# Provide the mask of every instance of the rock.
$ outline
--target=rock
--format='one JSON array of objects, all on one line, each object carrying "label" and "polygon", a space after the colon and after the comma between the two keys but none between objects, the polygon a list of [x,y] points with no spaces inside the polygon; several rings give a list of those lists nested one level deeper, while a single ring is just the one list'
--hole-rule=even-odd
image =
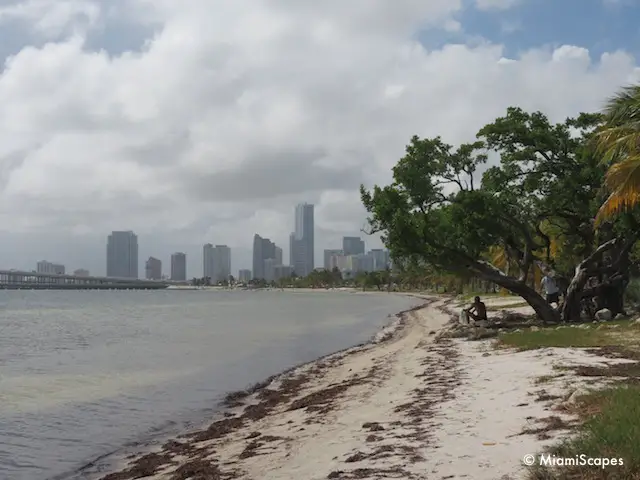
[{"label": "rock", "polygon": [[608,328],[615,329],[615,328],[619,328],[621,326],[618,324],[614,324],[612,325],[608,325]]},{"label": "rock", "polygon": [[637,325],[640,324],[640,318],[639,318],[635,320],[634,321],[633,323]]},{"label": "rock", "polygon": [[612,312],[608,309],[605,308],[598,311],[595,315],[596,320],[601,321],[610,321],[612,318]]},{"label": "rock", "polygon": [[536,326],[531,326],[530,329],[530,331],[535,332],[540,331],[540,328]]},{"label": "rock", "polygon": [[628,318],[625,314],[621,313],[620,313],[615,316],[614,320],[623,320],[627,318]]}]

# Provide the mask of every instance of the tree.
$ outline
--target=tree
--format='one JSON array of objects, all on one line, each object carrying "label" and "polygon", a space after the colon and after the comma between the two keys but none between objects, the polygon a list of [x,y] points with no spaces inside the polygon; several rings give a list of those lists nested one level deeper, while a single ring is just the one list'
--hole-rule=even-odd
[{"label": "tree", "polygon": [[624,88],[609,100],[605,108],[605,125],[597,137],[598,149],[603,155],[603,162],[609,166],[606,176],[605,185],[610,194],[599,210],[596,221],[598,225],[619,213],[640,204],[640,84]]},{"label": "tree", "polygon": [[[536,290],[533,278],[536,268],[553,268],[559,263],[552,253],[552,246],[557,251],[558,239],[562,238],[566,249],[563,253],[572,257],[568,264],[575,266],[580,260],[587,261],[581,270],[590,279],[602,273],[593,269],[600,257],[599,245],[613,239],[594,234],[592,220],[600,203],[604,170],[590,146],[593,134],[603,119],[598,115],[587,114],[553,125],[541,112],[527,113],[518,108],[509,108],[506,115],[481,129],[476,142],[455,149],[437,137],[433,139],[412,138],[405,155],[393,169],[393,184],[382,188],[376,185],[371,193],[361,186],[362,201],[370,214],[369,223],[372,232],[381,232],[385,243],[395,258],[413,258],[440,271],[462,278],[472,276],[498,285],[524,298],[544,322],[556,320],[558,315]],[[585,292],[578,270],[572,274],[568,265],[566,274],[573,276],[568,295],[572,307],[562,311],[563,319],[575,319],[574,309],[590,291]],[[499,164],[485,171],[481,182],[476,181],[478,168],[485,163],[491,150],[499,155]],[[498,251],[502,257],[500,269],[493,261]],[[617,239],[613,244],[619,246],[627,243]],[[620,266],[614,259],[610,265]]]}]

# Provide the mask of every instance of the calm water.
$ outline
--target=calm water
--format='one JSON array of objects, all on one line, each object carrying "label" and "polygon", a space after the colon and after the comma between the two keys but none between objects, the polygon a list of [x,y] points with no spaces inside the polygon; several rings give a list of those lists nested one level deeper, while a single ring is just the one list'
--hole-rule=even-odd
[{"label": "calm water", "polygon": [[369,339],[388,320],[388,315],[416,304],[418,300],[387,294],[366,295],[349,293],[240,292],[168,291],[0,291],[0,480],[42,480],[66,476],[93,459],[135,442],[184,427],[184,422],[205,420],[225,392],[240,389],[286,368]]}]

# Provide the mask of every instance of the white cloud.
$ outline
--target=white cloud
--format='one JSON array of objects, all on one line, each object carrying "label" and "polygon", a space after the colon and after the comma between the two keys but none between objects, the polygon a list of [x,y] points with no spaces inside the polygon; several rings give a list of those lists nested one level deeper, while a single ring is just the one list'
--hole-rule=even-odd
[{"label": "white cloud", "polygon": [[[81,242],[72,232],[90,232],[101,239],[111,229],[133,229],[146,236],[162,236],[167,249],[209,241],[248,248],[255,232],[270,236],[286,249],[296,201],[317,202],[318,255],[342,234],[358,233],[365,219],[356,194],[359,183],[385,182],[411,135],[442,136],[449,142],[468,141],[480,127],[514,104],[547,112],[555,120],[580,111],[597,109],[611,92],[639,76],[632,55],[615,51],[595,60],[579,46],[532,50],[508,61],[500,44],[450,45],[430,52],[415,41],[419,29],[453,29],[461,1],[385,0],[331,1],[291,0],[133,0],[121,4],[117,14],[147,26],[153,24],[155,33],[143,50],[115,56],[87,49],[81,29],[73,28],[80,12],[100,12],[97,1],[32,2],[12,8],[35,26],[50,23],[73,35],[38,48],[26,47],[7,61],[0,81],[0,230],[29,234],[55,231]],[[141,254],[168,257],[169,251],[151,251],[152,246],[141,246]],[[94,253],[102,266],[103,245],[97,244]],[[0,257],[0,267],[8,267],[14,256]],[[50,12],[66,3],[67,16]]]},{"label": "white cloud", "polygon": [[100,4],[87,0],[26,0],[22,1],[12,0],[8,5],[0,6],[0,24],[16,20],[22,20],[28,23],[34,31],[47,37],[56,37],[70,30],[83,31],[95,23],[100,15]]},{"label": "white cloud", "polygon": [[476,7],[481,10],[504,10],[512,8],[521,2],[521,0],[476,0]]}]

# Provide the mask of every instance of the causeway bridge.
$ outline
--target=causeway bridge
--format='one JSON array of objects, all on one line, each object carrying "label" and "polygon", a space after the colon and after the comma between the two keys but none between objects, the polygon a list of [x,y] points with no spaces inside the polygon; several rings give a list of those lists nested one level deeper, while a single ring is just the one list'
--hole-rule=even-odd
[{"label": "causeway bridge", "polygon": [[163,289],[169,287],[169,282],[150,280],[143,280],[128,278],[98,277],[92,276],[78,276],[62,274],[56,274],[40,273],[12,270],[0,270],[0,290],[7,289],[55,289],[59,290],[68,289],[82,290],[80,289]]}]

